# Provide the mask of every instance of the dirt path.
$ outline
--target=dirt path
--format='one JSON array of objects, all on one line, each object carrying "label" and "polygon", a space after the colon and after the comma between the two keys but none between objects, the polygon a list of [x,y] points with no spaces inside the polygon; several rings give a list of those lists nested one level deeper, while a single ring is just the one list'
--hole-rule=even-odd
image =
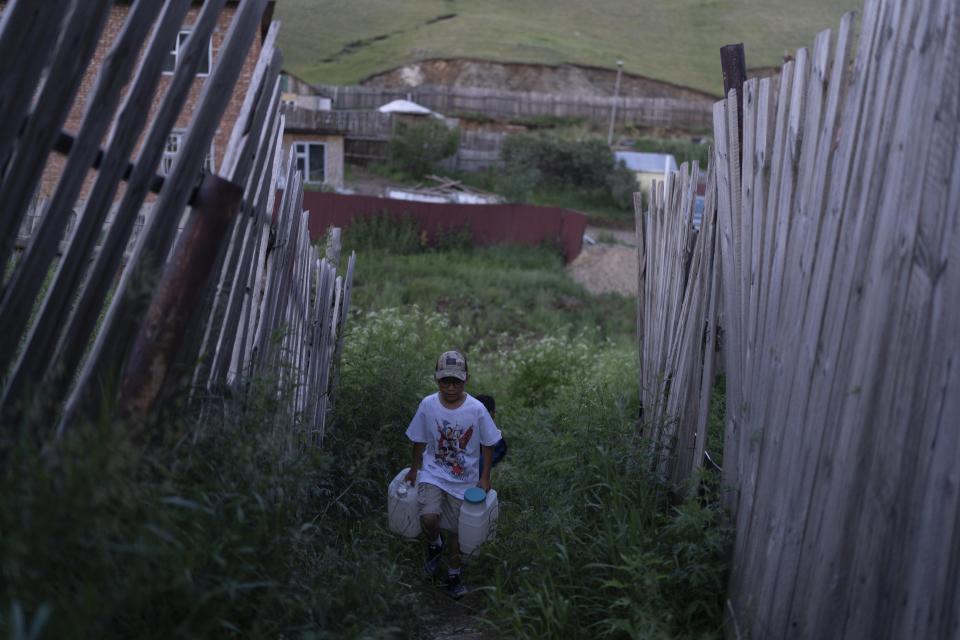
[{"label": "dirt path", "polygon": [[442,589],[438,589],[429,599],[429,605],[435,614],[434,623],[421,633],[420,640],[497,640],[500,636],[483,627],[478,620],[482,601],[484,596],[481,592],[473,592],[456,601],[448,597]]},{"label": "dirt path", "polygon": [[636,296],[638,285],[638,261],[635,242],[635,234],[631,231],[613,230],[587,227],[586,235],[596,241],[596,244],[584,243],[581,253],[566,269],[570,276],[593,294],[616,293],[627,296]]}]

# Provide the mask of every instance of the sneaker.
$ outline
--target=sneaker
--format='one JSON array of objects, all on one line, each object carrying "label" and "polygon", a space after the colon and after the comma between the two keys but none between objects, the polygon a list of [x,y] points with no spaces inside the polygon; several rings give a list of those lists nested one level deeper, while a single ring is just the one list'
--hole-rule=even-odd
[{"label": "sneaker", "polygon": [[435,576],[439,570],[443,547],[442,543],[439,545],[428,544],[426,554],[426,558],[424,564],[424,569],[425,573],[431,576]]},{"label": "sneaker", "polygon": [[453,575],[448,575],[446,591],[449,596],[455,599],[459,599],[469,591],[468,587],[463,583],[461,574],[457,574]]}]

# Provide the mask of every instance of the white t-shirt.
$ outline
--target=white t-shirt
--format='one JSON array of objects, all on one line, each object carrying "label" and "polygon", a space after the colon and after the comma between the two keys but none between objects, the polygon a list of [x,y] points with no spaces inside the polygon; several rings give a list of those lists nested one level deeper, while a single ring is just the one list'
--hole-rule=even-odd
[{"label": "white t-shirt", "polygon": [[476,485],[479,479],[481,445],[492,446],[502,439],[501,433],[482,403],[468,394],[462,404],[457,409],[448,409],[442,405],[437,392],[422,400],[405,433],[411,441],[425,444],[419,481],[434,484],[453,496],[462,499],[465,490]]}]

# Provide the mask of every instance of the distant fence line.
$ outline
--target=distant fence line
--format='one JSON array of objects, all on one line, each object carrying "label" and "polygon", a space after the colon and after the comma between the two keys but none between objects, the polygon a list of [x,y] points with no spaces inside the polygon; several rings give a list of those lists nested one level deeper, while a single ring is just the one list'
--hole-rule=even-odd
[{"label": "distant fence line", "polygon": [[330,131],[341,132],[352,139],[388,141],[393,133],[395,120],[393,114],[384,113],[374,110],[317,110],[288,106],[284,110],[288,128],[310,131]]},{"label": "distant fence line", "polygon": [[[349,302],[352,257],[345,278],[335,275],[339,249],[335,242],[326,260],[310,242],[298,172],[289,174],[277,220],[273,223],[282,141],[276,22],[268,31],[220,168],[224,178],[203,172],[204,160],[260,25],[267,0],[240,3],[173,165],[161,182],[156,173],[165,144],[193,84],[207,42],[221,12],[222,2],[203,5],[156,115],[149,123],[146,117],[162,68],[191,3],[135,3],[87,98],[99,108],[88,110],[75,138],[59,130],[70,104],[64,99],[80,84],[101,32],[110,3],[78,3],[67,21],[60,6],[20,2],[9,5],[0,36],[0,58],[55,62],[44,86],[26,64],[0,78],[0,94],[19,98],[0,103],[0,126],[15,126],[10,136],[0,136],[0,190],[4,214],[0,219],[0,263],[11,271],[0,293],[0,417],[4,426],[29,425],[40,439],[97,415],[103,408],[138,421],[149,420],[159,405],[187,392],[198,400],[227,386],[242,394],[254,373],[274,381],[276,397],[283,399],[276,424],[293,447],[319,443],[323,434]],[[29,221],[31,236],[24,252],[14,262],[13,253],[48,156],[56,149],[68,158],[55,190],[38,219]],[[158,192],[150,214],[124,266],[124,255],[150,190]],[[77,197],[91,166],[97,169],[88,199],[77,204]],[[135,52],[151,29],[155,32],[134,73]],[[60,246],[75,207],[79,212],[66,245]],[[108,130],[112,144],[102,150],[97,146]],[[135,165],[127,162],[142,137]],[[127,181],[117,205],[116,195],[122,181]],[[40,91],[35,109],[28,98]],[[128,87],[122,104],[120,87]]]},{"label": "distant fence line", "polygon": [[422,85],[405,88],[390,88],[355,86],[315,85],[315,90],[332,99],[334,109],[359,110],[372,110],[394,100],[407,99],[445,115],[479,114],[500,119],[557,118],[581,118],[594,121],[609,122],[613,105],[616,104],[616,123],[620,126],[665,126],[699,128],[709,128],[711,123],[710,102],[668,98],[609,97],[568,94],[554,94],[433,85]]},{"label": "distant fence line", "polygon": [[[722,305],[726,411],[723,462],[724,501],[736,522],[736,539],[727,605],[729,636],[740,638],[953,638],[960,634],[960,484],[956,470],[960,454],[960,332],[960,90],[960,6],[952,0],[868,0],[854,56],[854,17],[846,15],[834,37],[827,30],[783,67],[780,79],[750,80],[743,86],[741,163],[736,92],[714,106],[717,264]],[[688,249],[688,236],[647,233],[646,252],[680,255]],[[704,389],[692,384],[677,385],[673,375],[669,393],[681,395],[674,404],[680,414],[700,408]],[[680,320],[690,326],[671,335],[702,334],[710,320],[691,313]],[[674,348],[647,330],[641,342],[647,352]],[[677,469],[689,451],[681,445],[670,464]]]}]

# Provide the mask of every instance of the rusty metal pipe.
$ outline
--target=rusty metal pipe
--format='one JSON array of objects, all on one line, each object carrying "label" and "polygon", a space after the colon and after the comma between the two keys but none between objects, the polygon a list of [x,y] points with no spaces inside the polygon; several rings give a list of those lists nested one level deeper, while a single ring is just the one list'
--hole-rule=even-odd
[{"label": "rusty metal pipe", "polygon": [[197,191],[196,202],[165,269],[139,329],[124,367],[119,404],[121,414],[135,420],[149,417],[168,389],[176,388],[177,384],[173,371],[178,349],[188,331],[193,313],[199,308],[219,254],[226,240],[229,226],[239,207],[243,193],[242,187],[208,173]]}]

